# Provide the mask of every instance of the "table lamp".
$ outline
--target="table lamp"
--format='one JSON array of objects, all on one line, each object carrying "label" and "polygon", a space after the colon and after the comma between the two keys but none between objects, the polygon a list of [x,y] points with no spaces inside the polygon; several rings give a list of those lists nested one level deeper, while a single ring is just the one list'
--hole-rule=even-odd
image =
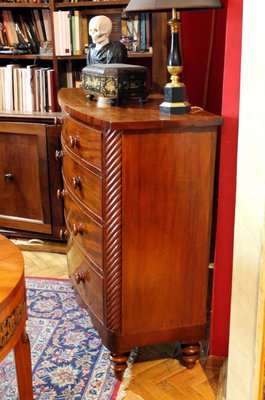
[{"label": "table lamp", "polygon": [[171,82],[167,83],[164,88],[164,100],[159,108],[161,113],[168,114],[172,114],[176,115],[189,113],[191,108],[190,104],[186,100],[186,87],[180,80],[180,75],[183,69],[179,40],[180,28],[180,23],[179,12],[186,11],[208,9],[222,8],[221,0],[130,0],[124,12],[140,12],[142,11],[157,12],[172,10],[172,19],[168,21],[171,32],[171,46],[168,58],[168,62],[167,69],[171,76]]}]

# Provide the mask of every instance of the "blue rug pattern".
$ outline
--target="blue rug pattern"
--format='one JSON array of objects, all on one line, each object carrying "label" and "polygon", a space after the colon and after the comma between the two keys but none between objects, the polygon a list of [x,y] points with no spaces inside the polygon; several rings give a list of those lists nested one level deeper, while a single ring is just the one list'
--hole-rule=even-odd
[{"label": "blue rug pattern", "polygon": [[[34,400],[110,400],[113,394],[116,382],[108,357],[108,351],[103,345],[97,333],[92,326],[88,313],[78,306],[68,280],[50,280],[31,278],[26,278],[28,311],[27,332],[30,339],[33,376]],[[18,396],[13,351],[0,364],[0,400],[16,400]]]}]

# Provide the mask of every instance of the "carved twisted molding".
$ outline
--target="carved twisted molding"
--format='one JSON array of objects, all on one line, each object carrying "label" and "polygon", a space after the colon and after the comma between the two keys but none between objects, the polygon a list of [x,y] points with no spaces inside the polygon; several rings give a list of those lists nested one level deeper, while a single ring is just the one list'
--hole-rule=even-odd
[{"label": "carved twisted molding", "polygon": [[113,331],[119,331],[121,327],[121,266],[122,262],[121,247],[121,182],[122,176],[121,172],[122,162],[122,137],[121,132],[109,130],[105,136],[105,222],[106,226],[105,235],[105,248],[106,252],[105,265],[106,289],[106,308],[107,328]]},{"label": "carved twisted molding", "polygon": [[3,348],[8,342],[14,334],[20,322],[23,315],[24,310],[26,306],[25,299],[23,299],[6,319],[0,323],[0,348]]}]

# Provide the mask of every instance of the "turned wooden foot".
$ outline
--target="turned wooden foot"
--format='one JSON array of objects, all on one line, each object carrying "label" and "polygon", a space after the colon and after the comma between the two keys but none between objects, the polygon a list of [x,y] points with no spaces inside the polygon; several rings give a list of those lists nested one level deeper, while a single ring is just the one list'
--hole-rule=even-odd
[{"label": "turned wooden foot", "polygon": [[190,369],[194,368],[195,365],[197,360],[199,359],[200,349],[200,344],[198,343],[190,343],[182,342],[181,345],[181,359],[182,363],[186,366],[186,368]]},{"label": "turned wooden foot", "polygon": [[121,354],[114,354],[110,353],[109,358],[111,362],[111,367],[115,374],[116,379],[121,380],[122,380],[123,374],[125,370],[127,367],[127,361],[129,357],[129,353]]}]

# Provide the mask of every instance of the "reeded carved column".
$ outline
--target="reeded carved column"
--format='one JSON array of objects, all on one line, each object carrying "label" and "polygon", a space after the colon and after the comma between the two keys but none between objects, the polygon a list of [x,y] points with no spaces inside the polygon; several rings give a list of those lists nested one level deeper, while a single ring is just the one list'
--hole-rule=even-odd
[{"label": "reeded carved column", "polygon": [[109,130],[105,136],[105,158],[106,162],[105,167],[105,202],[106,206],[105,211],[105,222],[106,226],[105,235],[105,242],[106,254],[105,265],[106,287],[106,303],[107,329],[114,331],[119,331],[121,327],[121,265],[122,261],[121,256],[121,195],[121,183],[122,173],[121,169],[122,147],[122,137],[121,132]]}]

